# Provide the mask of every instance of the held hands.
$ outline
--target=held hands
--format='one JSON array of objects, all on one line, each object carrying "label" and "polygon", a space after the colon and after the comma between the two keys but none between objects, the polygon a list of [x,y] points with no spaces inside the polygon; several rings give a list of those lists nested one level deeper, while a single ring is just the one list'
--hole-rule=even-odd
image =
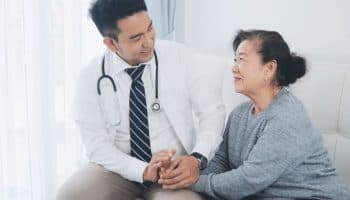
[{"label": "held hands", "polygon": [[163,150],[153,155],[148,165],[144,171],[143,174],[143,180],[146,181],[157,182],[159,177],[160,168],[168,168],[171,162],[171,159],[174,155],[176,151],[174,150]]},{"label": "held hands", "polygon": [[145,170],[143,174],[143,180],[146,181],[157,182],[162,185],[164,189],[168,189],[173,190],[180,189],[188,187],[193,184],[198,180],[200,173],[200,161],[196,158],[192,156],[180,156],[173,160],[171,160],[175,154],[176,150],[162,150],[152,156],[151,160]]},{"label": "held hands", "polygon": [[169,166],[166,169],[165,167],[161,167],[160,174],[159,172],[160,178],[158,181],[158,183],[163,185],[163,189],[168,189],[173,190],[185,188],[190,186],[195,183],[198,179],[200,174],[200,161],[196,158],[192,156],[179,156],[171,162]]}]

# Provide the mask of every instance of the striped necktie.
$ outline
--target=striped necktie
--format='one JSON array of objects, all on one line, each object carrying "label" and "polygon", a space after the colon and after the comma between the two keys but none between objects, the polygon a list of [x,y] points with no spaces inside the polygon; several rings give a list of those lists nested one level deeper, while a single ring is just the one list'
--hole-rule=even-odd
[{"label": "striped necktie", "polygon": [[144,84],[141,78],[145,67],[145,65],[142,65],[136,68],[129,68],[124,70],[128,73],[132,80],[130,91],[129,102],[129,112],[130,134],[131,156],[135,157],[143,161],[148,162],[150,161],[152,156],[150,143],[147,110],[145,94]]}]

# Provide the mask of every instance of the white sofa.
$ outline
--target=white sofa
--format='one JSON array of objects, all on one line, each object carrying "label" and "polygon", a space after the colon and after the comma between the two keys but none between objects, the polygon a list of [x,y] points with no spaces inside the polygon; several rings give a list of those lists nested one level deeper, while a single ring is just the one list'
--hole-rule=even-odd
[{"label": "white sofa", "polygon": [[[310,66],[307,74],[290,88],[304,103],[315,126],[319,129],[323,136],[325,145],[328,149],[330,157],[334,163],[340,176],[350,189],[350,64],[346,66],[330,64],[314,64]],[[233,83],[230,63],[222,61],[226,64],[220,66],[224,66],[223,73],[223,98],[228,114],[236,106],[243,101],[247,99],[240,94],[235,93],[233,89]]]}]

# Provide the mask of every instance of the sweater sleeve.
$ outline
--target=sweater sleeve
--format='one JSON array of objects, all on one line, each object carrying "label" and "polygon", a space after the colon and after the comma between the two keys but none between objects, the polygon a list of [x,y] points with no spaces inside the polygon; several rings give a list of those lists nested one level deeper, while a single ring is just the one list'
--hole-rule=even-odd
[{"label": "sweater sleeve", "polygon": [[290,123],[296,123],[285,119],[275,119],[267,125],[250,153],[248,159],[239,167],[223,173],[212,173],[205,175],[201,175],[194,188],[195,191],[205,193],[217,199],[240,199],[259,192],[271,185],[274,182],[289,168],[297,165],[303,161],[306,154],[306,141],[296,131],[302,131]]},{"label": "sweater sleeve", "polygon": [[205,174],[216,173],[214,174],[222,173],[228,170],[229,170],[228,157],[228,151],[227,147],[228,143],[228,134],[230,131],[231,117],[232,119],[231,114],[227,121],[223,136],[223,139],[217,151],[212,159],[208,164],[207,168],[205,168],[201,173],[201,174]]}]

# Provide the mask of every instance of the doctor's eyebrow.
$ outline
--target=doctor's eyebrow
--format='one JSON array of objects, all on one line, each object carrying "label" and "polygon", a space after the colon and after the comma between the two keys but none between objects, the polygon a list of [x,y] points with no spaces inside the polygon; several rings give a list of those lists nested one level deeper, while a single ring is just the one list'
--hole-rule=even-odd
[{"label": "doctor's eyebrow", "polygon": [[[134,39],[143,35],[145,33],[139,33],[137,34],[132,36],[128,39]],[[152,28],[153,22],[154,21],[151,21],[149,25],[147,30],[150,30],[151,26]]]},{"label": "doctor's eyebrow", "polygon": [[238,57],[239,56],[247,56],[247,54],[243,52],[240,52],[235,55],[236,56]]}]

